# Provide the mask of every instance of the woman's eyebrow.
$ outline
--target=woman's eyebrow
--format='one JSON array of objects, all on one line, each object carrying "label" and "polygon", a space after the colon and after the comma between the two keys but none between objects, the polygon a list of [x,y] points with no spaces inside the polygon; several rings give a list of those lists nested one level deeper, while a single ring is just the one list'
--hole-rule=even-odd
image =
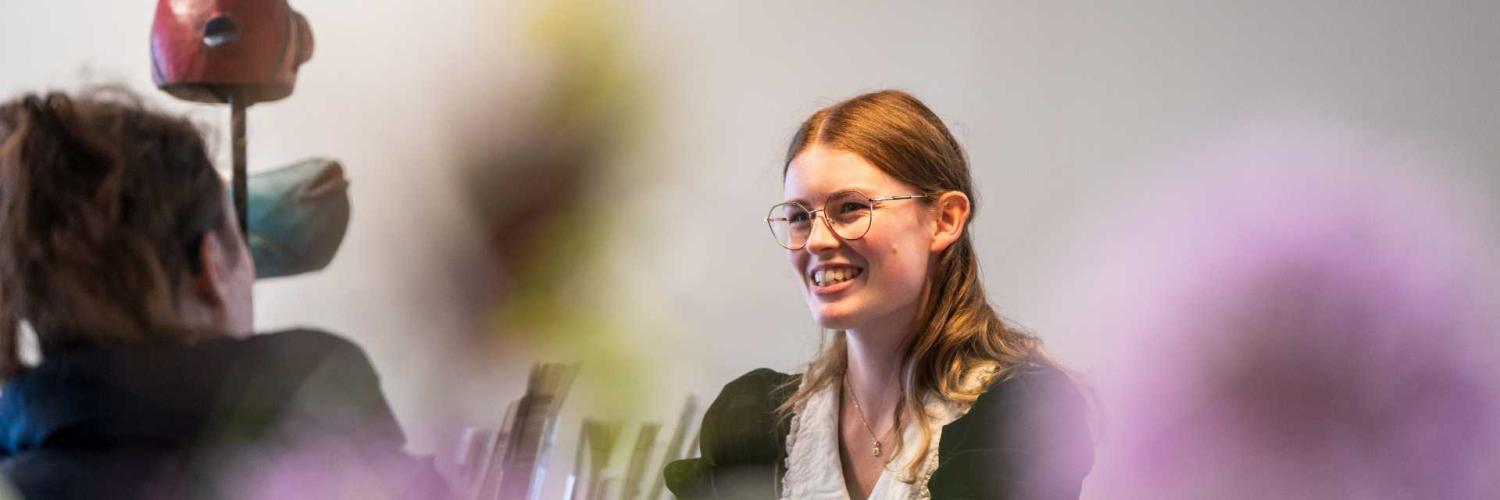
[{"label": "woman's eyebrow", "polygon": [[847,185],[837,190],[830,192],[829,196],[850,192],[857,192],[867,196],[878,196],[882,194],[880,189],[874,187],[869,185]]},{"label": "woman's eyebrow", "polygon": [[[881,194],[875,194],[880,190],[869,185],[853,184],[855,185],[847,185],[835,190],[829,191],[829,193],[821,198],[826,202],[827,198],[837,194],[849,192],[857,192],[869,196],[878,196]],[[796,202],[804,205],[808,205],[812,202],[800,197],[786,199],[782,202]]]},{"label": "woman's eyebrow", "polygon": [[841,190],[841,192],[848,191],[857,191],[868,194],[872,194],[876,192],[882,191],[882,188],[878,188],[872,185],[853,185]]}]

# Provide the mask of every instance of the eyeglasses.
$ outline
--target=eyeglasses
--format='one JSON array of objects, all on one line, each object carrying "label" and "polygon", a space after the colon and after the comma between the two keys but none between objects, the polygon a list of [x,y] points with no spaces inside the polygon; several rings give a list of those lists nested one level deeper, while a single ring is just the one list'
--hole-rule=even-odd
[{"label": "eyeglasses", "polygon": [[805,247],[813,228],[812,220],[820,213],[829,230],[842,240],[856,240],[863,237],[871,227],[873,211],[880,202],[929,198],[928,194],[898,195],[871,198],[857,191],[845,191],[834,194],[827,199],[823,209],[810,210],[798,202],[784,202],[772,207],[766,220],[778,244],[790,250],[798,250]]}]

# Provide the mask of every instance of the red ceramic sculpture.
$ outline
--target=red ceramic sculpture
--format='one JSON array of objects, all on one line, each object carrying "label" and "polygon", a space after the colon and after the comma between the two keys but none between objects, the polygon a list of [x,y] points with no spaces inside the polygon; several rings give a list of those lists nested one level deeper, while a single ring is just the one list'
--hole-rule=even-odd
[{"label": "red ceramic sculpture", "polygon": [[185,100],[214,103],[229,102],[234,95],[245,105],[277,100],[290,95],[295,84],[298,67],[312,57],[313,38],[307,21],[283,0],[159,0],[152,30],[152,53],[155,83],[166,92]]}]

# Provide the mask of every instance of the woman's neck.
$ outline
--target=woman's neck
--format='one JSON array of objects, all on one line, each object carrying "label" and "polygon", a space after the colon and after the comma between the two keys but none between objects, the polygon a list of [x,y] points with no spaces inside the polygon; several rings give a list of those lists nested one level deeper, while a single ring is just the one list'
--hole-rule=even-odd
[{"label": "woman's neck", "polygon": [[845,380],[871,425],[877,427],[877,432],[891,427],[894,423],[895,410],[901,396],[901,373],[904,354],[904,345],[910,335],[894,331],[849,330],[846,334],[847,358]]}]

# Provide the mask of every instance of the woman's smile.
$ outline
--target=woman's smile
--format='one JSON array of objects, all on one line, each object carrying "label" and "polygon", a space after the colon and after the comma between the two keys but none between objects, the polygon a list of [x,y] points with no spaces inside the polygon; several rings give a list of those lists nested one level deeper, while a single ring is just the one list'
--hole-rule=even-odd
[{"label": "woman's smile", "polygon": [[821,265],[813,268],[807,275],[810,291],[819,296],[827,296],[836,294],[845,290],[854,285],[857,280],[864,276],[864,268],[849,265],[836,264],[832,265]]}]

